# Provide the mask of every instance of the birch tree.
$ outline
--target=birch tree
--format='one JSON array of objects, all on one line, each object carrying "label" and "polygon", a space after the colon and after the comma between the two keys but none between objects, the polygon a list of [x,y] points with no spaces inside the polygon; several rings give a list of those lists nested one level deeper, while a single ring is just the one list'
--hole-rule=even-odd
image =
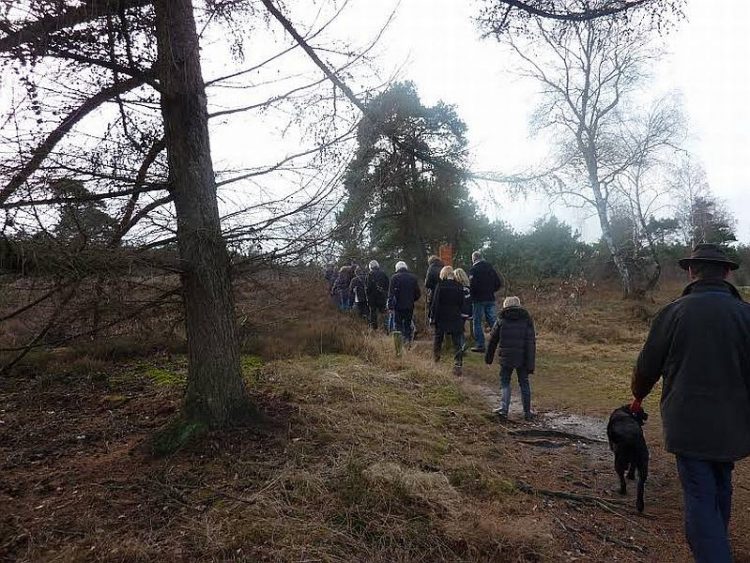
[{"label": "birch tree", "polygon": [[537,19],[532,36],[541,46],[533,55],[526,42],[511,38],[509,45],[524,65],[521,74],[539,83],[541,103],[535,114],[533,125],[538,130],[548,133],[554,148],[548,173],[538,176],[537,186],[546,192],[550,198],[568,205],[590,209],[597,217],[603,238],[618,273],[624,294],[634,294],[633,274],[613,233],[611,219],[612,208],[617,195],[616,185],[639,157],[623,143],[623,117],[634,94],[644,78],[646,66],[655,56],[646,34],[633,31],[626,34],[618,22],[609,20],[588,21],[559,27]]}]

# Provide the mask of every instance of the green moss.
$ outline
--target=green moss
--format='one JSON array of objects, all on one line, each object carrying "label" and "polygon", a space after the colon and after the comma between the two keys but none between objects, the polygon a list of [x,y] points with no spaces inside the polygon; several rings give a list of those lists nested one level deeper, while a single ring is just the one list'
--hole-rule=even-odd
[{"label": "green moss", "polygon": [[260,368],[264,365],[264,361],[259,356],[251,355],[244,355],[241,361],[243,370],[247,371],[251,370],[255,370]]},{"label": "green moss", "polygon": [[251,355],[244,355],[241,360],[241,368],[245,378],[250,384],[254,385],[260,382],[262,378],[262,369],[264,365],[264,361],[259,356]]},{"label": "green moss", "polygon": [[170,370],[154,367],[148,367],[144,373],[158,385],[169,386],[184,384],[186,379],[184,374],[180,374]]}]

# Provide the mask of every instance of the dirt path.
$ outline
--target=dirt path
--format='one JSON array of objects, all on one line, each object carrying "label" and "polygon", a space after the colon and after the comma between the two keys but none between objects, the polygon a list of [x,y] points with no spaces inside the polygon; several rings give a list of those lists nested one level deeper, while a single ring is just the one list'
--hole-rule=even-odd
[{"label": "dirt path", "polygon": [[[662,450],[658,422],[647,429],[651,457],[650,474],[646,489],[646,509],[644,514],[638,514],[634,507],[635,483],[630,483],[626,498],[617,494],[617,479],[612,466],[613,460],[606,438],[606,419],[540,408],[534,421],[523,422],[518,386],[514,385],[509,419],[498,419],[498,423],[518,445],[523,454],[523,460],[536,469],[521,472],[517,484],[522,491],[537,495],[540,501],[539,510],[554,522],[556,533],[565,538],[569,547],[560,556],[560,561],[613,561],[686,562],[691,560],[682,531],[682,508],[681,495],[671,456]],[[735,562],[750,562],[750,553],[745,533],[747,488],[744,471],[735,477],[735,518],[732,531]],[[470,366],[461,385],[469,392],[482,398],[490,411],[499,405],[500,397],[497,389],[490,387]]]}]

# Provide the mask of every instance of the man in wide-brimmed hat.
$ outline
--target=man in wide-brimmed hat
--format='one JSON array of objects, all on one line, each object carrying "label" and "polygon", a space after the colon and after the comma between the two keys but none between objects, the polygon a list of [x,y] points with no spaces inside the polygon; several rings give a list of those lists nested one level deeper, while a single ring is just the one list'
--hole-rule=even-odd
[{"label": "man in wide-brimmed hat", "polygon": [[655,318],[633,374],[632,387],[634,398],[631,411],[639,411],[641,400],[648,395],[659,378],[663,377],[661,408],[666,449],[675,455],[684,497],[686,535],[696,561],[718,563],[732,561],[727,529],[731,512],[732,472],[735,462],[750,455],[750,305],[744,302],[736,288],[727,281],[730,271],[738,267],[718,245],[698,244],[689,257],[679,261],[680,266],[689,272],[691,281],[681,297],[661,310]]}]

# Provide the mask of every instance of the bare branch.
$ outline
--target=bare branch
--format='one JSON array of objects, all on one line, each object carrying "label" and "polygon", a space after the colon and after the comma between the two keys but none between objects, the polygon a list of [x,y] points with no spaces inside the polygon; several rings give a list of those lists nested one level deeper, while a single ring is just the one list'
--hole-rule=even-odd
[{"label": "bare branch", "polygon": [[144,79],[133,77],[102,90],[88,99],[65,118],[33,152],[33,155],[23,167],[0,191],[0,205],[4,204],[11,195],[33,174],[52,151],[57,143],[79,122],[89,113],[117,95],[130,91],[144,84]]},{"label": "bare branch", "polygon": [[46,16],[38,20],[27,23],[18,30],[2,30],[6,32],[5,37],[0,38],[0,52],[6,52],[25,44],[40,41],[44,42],[48,41],[50,35],[62,30],[109,15],[116,15],[125,9],[141,7],[151,4],[153,0],[86,0],[82,5],[66,9],[58,14]]}]

